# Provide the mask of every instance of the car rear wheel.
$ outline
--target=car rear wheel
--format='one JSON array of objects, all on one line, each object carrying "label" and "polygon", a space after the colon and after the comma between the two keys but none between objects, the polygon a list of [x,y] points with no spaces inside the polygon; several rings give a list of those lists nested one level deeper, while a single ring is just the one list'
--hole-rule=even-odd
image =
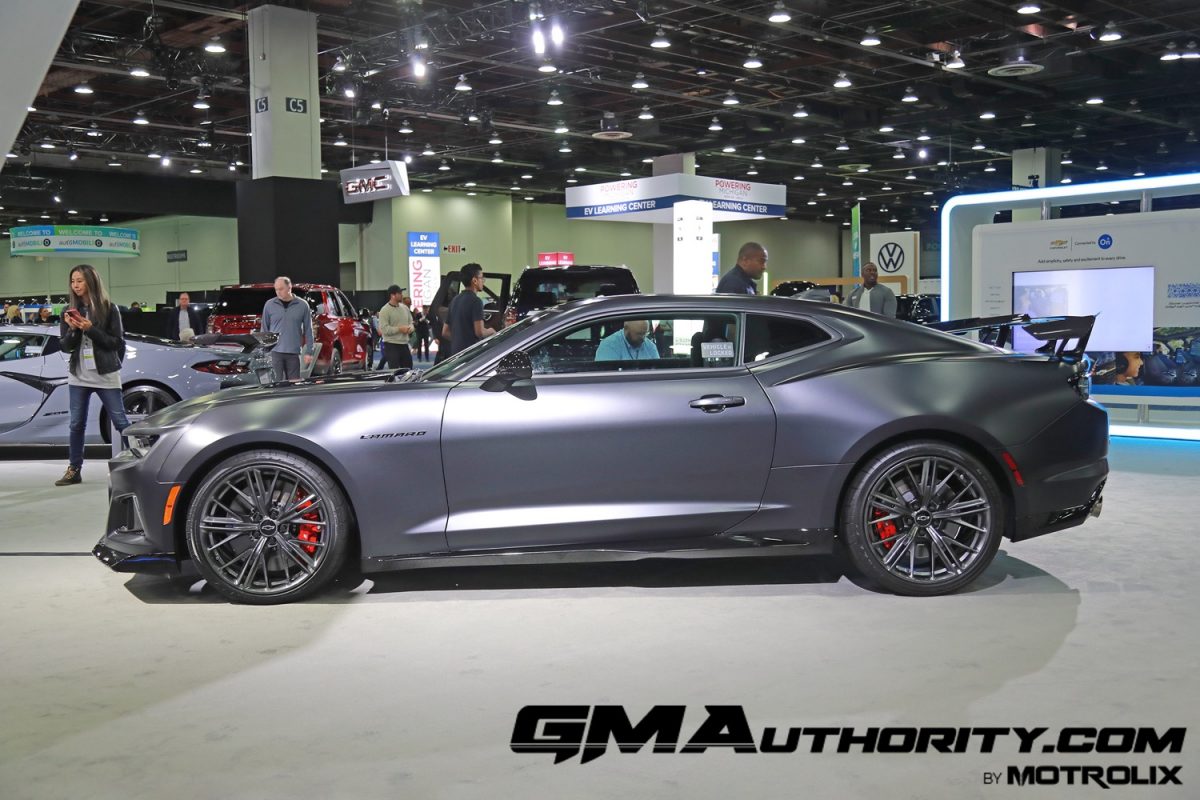
[{"label": "car rear wheel", "polygon": [[[134,385],[123,388],[122,393],[122,402],[126,414],[142,417],[150,415],[179,401],[179,397],[172,392],[162,387],[151,385]],[[101,409],[99,422],[103,441],[107,444],[111,444],[111,427],[107,411]]]},{"label": "car rear wheel", "polygon": [[199,486],[187,509],[186,530],[189,549],[202,575],[215,590],[234,602],[262,605],[285,603],[309,597],[324,587],[338,574],[345,560],[350,533],[351,515],[348,502],[338,485],[326,473],[306,459],[291,453],[271,450],[256,450],[232,456],[212,470]]},{"label": "car rear wheel", "polygon": [[891,447],[873,456],[855,475],[841,509],[841,527],[850,559],[864,577],[881,589],[904,595],[929,596],[952,593],[974,582],[993,560],[1004,529],[1006,504],[994,478],[976,458],[956,446],[934,441],[914,441]]},{"label": "car rear wheel", "polygon": [[333,376],[340,375],[343,370],[343,364],[341,350],[336,347],[331,354],[330,360],[327,366],[325,374],[329,376]]}]

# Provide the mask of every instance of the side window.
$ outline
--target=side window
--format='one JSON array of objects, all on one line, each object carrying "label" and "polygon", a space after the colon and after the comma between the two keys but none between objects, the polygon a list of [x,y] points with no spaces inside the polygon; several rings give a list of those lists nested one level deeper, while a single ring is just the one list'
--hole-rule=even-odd
[{"label": "side window", "polygon": [[31,337],[20,334],[13,334],[0,337],[0,361],[13,361],[41,355],[44,337]]},{"label": "side window", "polygon": [[339,315],[348,318],[352,319],[356,316],[347,298],[339,291],[332,293],[336,301],[336,305]]},{"label": "side window", "polygon": [[622,316],[588,322],[562,332],[529,350],[536,374],[558,374],[727,367],[736,364],[738,327],[736,314],[680,314],[669,316]]},{"label": "side window", "polygon": [[805,320],[756,314],[747,314],[744,356],[744,362],[748,364],[778,355],[803,349],[832,338],[828,333],[815,324]]}]

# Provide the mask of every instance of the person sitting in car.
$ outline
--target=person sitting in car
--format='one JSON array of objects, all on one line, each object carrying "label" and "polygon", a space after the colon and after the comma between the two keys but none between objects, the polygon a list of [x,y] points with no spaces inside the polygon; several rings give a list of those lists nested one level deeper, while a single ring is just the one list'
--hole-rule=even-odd
[{"label": "person sitting in car", "polygon": [[634,361],[660,358],[655,342],[646,339],[650,328],[647,320],[632,320],[624,323],[622,329],[602,339],[596,351],[594,361],[616,361],[629,360]]},{"label": "person sitting in car", "polygon": [[36,322],[43,324],[55,324],[59,322],[60,318],[53,314],[52,306],[44,305],[39,308],[38,316]]}]

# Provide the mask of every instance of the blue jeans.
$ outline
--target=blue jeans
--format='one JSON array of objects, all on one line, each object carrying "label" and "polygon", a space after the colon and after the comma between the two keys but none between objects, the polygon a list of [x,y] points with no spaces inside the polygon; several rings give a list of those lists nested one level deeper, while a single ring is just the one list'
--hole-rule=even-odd
[{"label": "blue jeans", "polygon": [[89,398],[92,393],[98,395],[112,423],[121,433],[130,425],[123,406],[122,390],[118,389],[101,389],[89,387],[69,385],[70,414],[69,431],[69,465],[78,469],[82,467],[85,434],[88,416]]}]

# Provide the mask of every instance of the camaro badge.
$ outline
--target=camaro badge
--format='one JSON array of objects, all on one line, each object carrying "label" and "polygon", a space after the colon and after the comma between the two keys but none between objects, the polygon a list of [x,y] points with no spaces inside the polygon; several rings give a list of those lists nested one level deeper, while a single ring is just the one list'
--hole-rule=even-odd
[{"label": "camaro badge", "polygon": [[399,432],[391,433],[382,433],[361,435],[360,439],[366,440],[398,438],[409,437],[422,436],[426,435],[426,431],[420,431]]}]

